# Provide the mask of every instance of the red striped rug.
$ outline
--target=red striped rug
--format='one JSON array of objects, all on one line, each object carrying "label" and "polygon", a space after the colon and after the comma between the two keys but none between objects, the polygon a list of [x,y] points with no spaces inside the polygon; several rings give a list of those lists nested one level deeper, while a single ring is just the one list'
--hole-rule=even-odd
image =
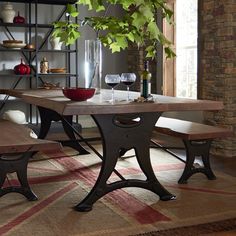
[{"label": "red striped rug", "polygon": [[[80,235],[84,236],[101,235],[181,235],[190,235],[186,232],[198,232],[201,227],[206,228],[211,232],[222,229],[220,225],[230,225],[231,229],[235,227],[236,209],[236,182],[234,178],[216,171],[217,180],[209,181],[201,174],[194,175],[187,185],[178,185],[177,181],[183,169],[183,164],[160,150],[151,150],[152,161],[153,167],[160,182],[171,192],[177,196],[177,200],[165,202],[159,200],[158,196],[146,190],[135,188],[127,188],[111,192],[94,204],[93,210],[86,213],[76,212],[71,208],[83,199],[94,184],[100,169],[100,160],[93,154],[78,156],[74,150],[68,148],[58,152],[37,154],[30,162],[28,170],[28,176],[31,187],[40,199],[34,202],[28,202],[19,194],[11,193],[0,198],[0,235],[22,236],[33,235],[43,236],[60,235]],[[143,178],[134,157],[118,161],[117,169],[126,177]],[[15,174],[11,174],[9,177],[11,185],[16,183]],[[114,181],[118,178],[114,175],[109,181]],[[132,151],[128,155],[133,155]],[[191,235],[201,235],[196,233]]]}]

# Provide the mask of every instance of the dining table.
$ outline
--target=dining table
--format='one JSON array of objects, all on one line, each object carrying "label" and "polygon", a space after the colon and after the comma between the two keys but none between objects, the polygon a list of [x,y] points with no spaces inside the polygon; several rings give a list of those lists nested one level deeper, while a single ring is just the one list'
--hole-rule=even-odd
[{"label": "dining table", "polygon": [[[160,200],[166,201],[175,199],[177,197],[168,191],[158,180],[153,170],[150,159],[150,142],[153,130],[157,121],[163,112],[180,111],[217,111],[223,109],[223,103],[220,101],[215,101],[173,97],[153,94],[151,99],[147,101],[139,100],[139,92],[130,92],[130,100],[127,100],[127,91],[115,90],[115,101],[111,103],[111,90],[102,89],[100,93],[85,101],[73,101],[65,97],[61,89],[50,90],[42,89],[31,89],[27,90],[13,89],[0,89],[0,93],[5,94],[22,99],[25,102],[34,105],[38,107],[41,119],[41,124],[43,131],[41,131],[40,138],[44,137],[48,130],[48,117],[52,116],[64,122],[67,127],[68,136],[73,139],[79,133],[73,125],[72,121],[72,117],[76,115],[90,115],[96,123],[101,135],[103,150],[101,158],[102,159],[100,172],[94,185],[86,197],[73,208],[78,211],[90,211],[96,201],[105,195],[114,190],[126,187],[137,187],[149,190],[153,192],[159,196]],[[134,149],[137,161],[142,171],[145,176],[144,180],[134,178],[126,179],[114,169],[120,156],[121,150],[129,150]],[[115,170],[120,179],[111,183],[107,181]]]}]

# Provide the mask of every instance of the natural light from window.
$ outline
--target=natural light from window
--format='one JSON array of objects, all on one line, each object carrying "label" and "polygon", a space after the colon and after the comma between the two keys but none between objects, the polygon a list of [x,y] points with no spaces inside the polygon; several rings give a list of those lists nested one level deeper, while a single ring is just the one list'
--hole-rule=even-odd
[{"label": "natural light from window", "polygon": [[179,97],[193,98],[197,98],[197,0],[176,0],[176,55],[177,53],[176,62],[176,96]]}]

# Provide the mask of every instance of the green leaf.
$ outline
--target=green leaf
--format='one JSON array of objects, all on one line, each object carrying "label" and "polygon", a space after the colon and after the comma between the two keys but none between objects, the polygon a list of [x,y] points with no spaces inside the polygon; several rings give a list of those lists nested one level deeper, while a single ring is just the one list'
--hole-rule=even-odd
[{"label": "green leaf", "polygon": [[132,0],[120,0],[119,3],[120,4],[121,4],[124,9],[125,10],[129,10],[130,6],[132,5],[134,1]]},{"label": "green leaf", "polygon": [[171,58],[176,57],[176,55],[173,50],[169,47],[165,47],[164,49],[166,56],[166,58]]},{"label": "green leaf", "polygon": [[118,35],[114,37],[116,41],[120,48],[124,49],[128,47],[128,43],[125,36]]},{"label": "green leaf", "polygon": [[110,50],[111,48],[112,53],[119,52],[120,52],[121,48],[119,44],[116,42],[112,43],[109,45]]},{"label": "green leaf", "polygon": [[160,32],[155,22],[154,23],[153,21],[149,23],[147,27],[147,30],[150,34],[150,39],[158,39],[158,38],[160,34]]},{"label": "green leaf", "polygon": [[134,42],[135,38],[133,33],[131,32],[130,31],[127,35],[128,40],[131,40],[129,41]]},{"label": "green leaf", "polygon": [[105,7],[103,6],[103,2],[98,0],[80,0],[76,3],[78,4],[87,5],[90,11],[91,10],[95,10],[97,12],[105,10]]},{"label": "green leaf", "polygon": [[132,14],[133,22],[132,20],[132,25],[136,27],[138,30],[142,27],[143,27],[146,22],[146,21],[145,17],[141,14],[139,13],[141,12],[135,12]]},{"label": "green leaf", "polygon": [[66,10],[69,15],[73,17],[77,17],[79,14],[77,11],[77,10],[74,5],[70,4],[67,4],[67,9]]},{"label": "green leaf", "polygon": [[153,45],[149,46],[144,50],[147,52],[146,57],[154,59],[156,55],[157,51],[156,52],[156,47]]},{"label": "green leaf", "polygon": [[151,5],[145,4],[147,5],[143,5],[139,7],[140,14],[144,16],[143,17],[147,18],[146,19],[146,21],[148,20],[152,20],[154,17],[154,12],[152,11],[153,9],[149,6]]}]

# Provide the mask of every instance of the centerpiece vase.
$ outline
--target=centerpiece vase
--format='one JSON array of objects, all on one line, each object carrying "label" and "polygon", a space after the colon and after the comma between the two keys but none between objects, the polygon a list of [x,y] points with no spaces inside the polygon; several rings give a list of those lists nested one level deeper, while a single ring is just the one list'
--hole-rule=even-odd
[{"label": "centerpiece vase", "polygon": [[95,88],[96,90],[95,94],[99,94],[101,89],[102,68],[102,45],[100,40],[96,39],[97,40],[85,40],[85,87],[88,88]]}]

